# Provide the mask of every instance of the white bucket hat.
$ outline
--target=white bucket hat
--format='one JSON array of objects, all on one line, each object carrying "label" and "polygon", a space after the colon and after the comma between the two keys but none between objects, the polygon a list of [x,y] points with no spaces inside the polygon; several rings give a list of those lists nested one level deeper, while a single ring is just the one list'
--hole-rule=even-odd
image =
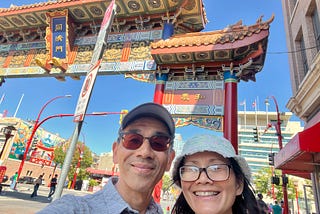
[{"label": "white bucket hat", "polygon": [[[250,183],[251,179],[251,171],[246,161],[242,156],[236,155],[235,151],[230,141],[229,141],[223,137],[211,135],[198,135],[186,141],[183,148],[182,153],[176,158],[174,162],[174,166],[172,172],[172,178],[174,178],[177,174],[179,170],[178,168],[183,158],[183,157],[197,153],[207,151],[211,152],[215,152],[221,155],[225,158],[234,158],[239,165],[246,178]],[[178,181],[176,184],[180,186]]]}]

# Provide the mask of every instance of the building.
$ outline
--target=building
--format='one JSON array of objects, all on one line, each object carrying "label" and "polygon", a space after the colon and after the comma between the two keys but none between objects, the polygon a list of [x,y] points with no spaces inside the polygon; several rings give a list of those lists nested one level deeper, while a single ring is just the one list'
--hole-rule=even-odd
[{"label": "building", "polygon": [[[66,147],[66,139],[61,138],[58,134],[51,133],[41,128],[38,128],[35,133],[23,166],[20,177],[26,176],[37,177],[42,173],[46,184],[51,180],[53,174],[60,174],[60,168],[55,166],[53,161],[54,155],[54,148],[58,146]],[[6,127],[15,127],[7,138],[5,132],[0,132],[0,165],[5,166],[7,169],[5,174],[9,176],[18,171],[28,141],[33,128],[33,122],[25,121],[19,118],[11,117],[4,118],[0,118],[0,130],[5,130]]]},{"label": "building", "polygon": [[[257,111],[238,111],[238,115],[239,147],[239,155],[243,156],[247,161],[252,171],[253,175],[258,172],[261,168],[265,167],[269,167],[268,154],[271,153],[278,153],[279,149],[278,139],[277,132],[273,124],[277,122],[277,112]],[[280,114],[281,122],[281,130],[283,138],[283,143],[284,145],[297,133],[302,130],[301,125],[299,121],[290,121],[292,114],[291,112],[284,112]],[[258,134],[255,138],[256,131],[257,130]]]},{"label": "building", "polygon": [[301,1],[297,0],[282,0],[285,30],[286,29],[287,45],[289,53],[290,75],[291,79],[292,95],[287,104],[287,108],[303,121],[305,121],[304,131],[295,135],[287,144],[275,157],[275,167],[279,169],[299,171],[312,178],[314,198],[316,205],[316,212],[320,213],[320,155],[320,86],[320,17],[320,1],[316,0],[305,0]]}]

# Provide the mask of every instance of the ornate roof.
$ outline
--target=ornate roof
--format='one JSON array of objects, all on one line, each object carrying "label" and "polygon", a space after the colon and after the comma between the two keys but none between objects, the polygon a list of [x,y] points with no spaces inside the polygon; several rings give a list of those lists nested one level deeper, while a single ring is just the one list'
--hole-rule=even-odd
[{"label": "ornate roof", "polygon": [[[52,11],[57,10],[68,9],[70,15],[78,32],[82,32],[86,31],[92,34],[96,34],[104,15],[106,9],[111,1],[101,0],[57,0],[27,5],[17,6],[13,5],[9,8],[0,8],[0,44],[8,40],[13,42],[22,41],[28,41],[41,38],[41,34],[48,25],[46,22],[46,13]],[[117,32],[121,32],[133,30],[138,30],[151,29],[157,27],[161,27],[163,23],[169,21],[174,23],[175,29],[175,33],[180,33],[193,32],[202,30],[207,22],[204,7],[201,0],[116,0],[117,8],[117,14],[114,22],[112,31]],[[16,39],[10,40],[11,36]]]},{"label": "ornate roof", "polygon": [[[262,17],[260,17],[254,25],[248,26],[242,25],[242,21],[227,27],[225,29],[211,32],[205,32],[189,33],[182,35],[175,35],[168,39],[151,43],[151,53],[157,64],[160,65],[160,69],[169,69],[174,70],[176,76],[180,73],[176,70],[182,69],[182,74],[188,69],[199,67],[202,67],[201,71],[210,75],[216,75],[223,70],[223,66],[227,66],[234,67],[239,66],[243,68],[240,78],[246,81],[251,80],[255,81],[255,73],[260,71],[264,63],[270,24],[274,20],[274,15],[268,20],[262,23]],[[243,67],[246,63],[246,68]]]}]

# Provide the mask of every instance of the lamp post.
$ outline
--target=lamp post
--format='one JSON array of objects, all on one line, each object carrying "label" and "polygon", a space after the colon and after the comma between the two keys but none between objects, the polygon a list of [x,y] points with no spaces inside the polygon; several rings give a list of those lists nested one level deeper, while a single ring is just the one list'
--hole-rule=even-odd
[{"label": "lamp post", "polygon": [[[32,135],[31,133],[29,140],[28,138],[28,142],[26,146],[26,152],[25,150],[22,162],[23,161],[26,159],[26,155],[31,143],[32,139],[33,138],[36,131],[44,122],[52,118],[61,117],[70,117],[75,115],[73,114],[55,114],[57,115],[52,115],[47,117],[40,121],[36,122],[33,128]],[[84,115],[88,116],[99,116],[115,114],[124,114],[121,112],[95,112],[86,114]],[[21,162],[20,165],[19,170],[21,170],[20,173],[21,173],[23,166],[24,163]],[[18,172],[18,176],[19,175],[17,179],[18,179],[20,175]],[[54,170],[52,175],[53,175],[55,170]],[[39,118],[38,119],[39,121]]]},{"label": "lamp post", "polygon": [[36,120],[34,124],[33,129],[29,138],[26,144],[26,146],[23,157],[20,164],[18,171],[18,175],[17,180],[19,179],[22,169],[28,153],[29,148],[36,131],[39,126],[39,120],[42,113],[47,106],[49,104],[55,100],[57,99],[64,98],[68,98],[72,96],[70,95],[65,95],[63,96],[58,96],[51,99],[46,102],[42,107],[39,112]]},{"label": "lamp post", "polygon": [[5,139],[0,155],[0,161],[2,160],[2,156],[4,151],[6,147],[7,142],[13,135],[12,136],[12,131],[16,130],[14,126],[10,125],[10,126],[3,127],[1,130],[3,133],[5,137]]},{"label": "lamp post", "polygon": [[[269,101],[268,98],[271,98],[274,102],[276,107],[277,117],[277,123],[272,125],[276,126],[275,127],[277,133],[278,139],[279,149],[281,150],[283,147],[282,140],[281,127],[281,123],[279,110],[277,101],[274,96],[267,97],[265,101],[266,104],[270,102]],[[287,179],[286,174],[285,174],[282,169],[282,186],[284,203],[284,207],[283,214],[288,214],[288,201],[287,184]]]}]

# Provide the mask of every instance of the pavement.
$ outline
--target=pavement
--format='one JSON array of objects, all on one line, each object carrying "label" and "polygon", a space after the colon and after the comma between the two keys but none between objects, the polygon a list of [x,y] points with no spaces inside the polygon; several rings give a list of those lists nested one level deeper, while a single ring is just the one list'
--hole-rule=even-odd
[{"label": "pavement", "polygon": [[[17,191],[12,191],[9,186],[4,186],[2,191],[0,195],[0,214],[33,214],[42,209],[46,206],[52,201],[47,198],[49,191],[49,187],[44,186],[40,186],[38,192],[38,196],[33,198],[30,197],[33,191],[33,185],[27,184],[18,184]],[[92,194],[91,192],[74,190],[64,189],[62,195],[67,194],[79,195],[79,196],[88,194]],[[165,214],[169,213],[167,209],[168,207],[172,208],[174,201],[172,200],[162,200],[161,205]]]},{"label": "pavement", "polygon": [[[33,198],[30,197],[33,191],[33,185],[25,184],[19,184],[16,191],[11,190],[10,187],[4,186],[2,191],[0,195],[0,214],[33,214],[40,210],[46,206],[52,201],[47,198],[49,191],[49,187],[44,186],[40,186],[38,192],[38,196]],[[66,194],[81,195],[91,194],[90,192],[64,189],[62,195]]]}]

